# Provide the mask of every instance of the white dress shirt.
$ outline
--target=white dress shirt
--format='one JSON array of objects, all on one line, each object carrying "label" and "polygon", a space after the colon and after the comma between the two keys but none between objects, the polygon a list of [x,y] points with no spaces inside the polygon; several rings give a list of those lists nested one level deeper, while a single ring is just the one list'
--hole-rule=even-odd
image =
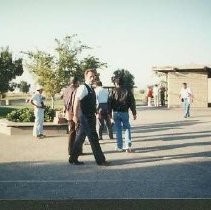
[{"label": "white dress shirt", "polygon": [[[84,85],[80,85],[77,89],[75,97],[76,99],[81,100],[87,95],[88,95],[88,91],[86,86],[83,84]],[[91,88],[91,85],[90,85],[86,83],[90,88]]]},{"label": "white dress shirt", "polygon": [[108,102],[108,98],[109,94],[108,90],[102,87],[97,87],[95,90],[96,96],[96,100],[97,104],[103,103],[107,103]]},{"label": "white dress shirt", "polygon": [[180,94],[181,98],[185,99],[189,99],[188,100],[190,103],[190,99],[192,95],[192,92],[188,86],[185,90],[185,88],[181,88]]}]

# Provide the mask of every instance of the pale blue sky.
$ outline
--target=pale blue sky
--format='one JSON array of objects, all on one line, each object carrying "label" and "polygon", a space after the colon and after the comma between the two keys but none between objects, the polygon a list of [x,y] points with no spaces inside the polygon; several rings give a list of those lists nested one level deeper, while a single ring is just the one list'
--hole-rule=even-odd
[{"label": "pale blue sky", "polygon": [[[192,63],[201,64],[211,64],[211,0],[35,0],[0,0],[0,47],[9,45],[10,49],[17,55],[22,50],[31,50],[36,49],[51,50],[54,46],[54,38],[62,39],[65,35],[77,33],[80,40],[94,48],[90,53],[98,57],[102,60],[108,63],[108,68],[107,73],[102,73],[102,79],[106,85],[110,80],[111,73],[118,68],[127,68],[136,77],[135,82],[140,87],[144,87],[148,84],[153,83],[152,74],[152,66],[157,65],[179,65]],[[24,79],[29,76],[25,74]]]}]

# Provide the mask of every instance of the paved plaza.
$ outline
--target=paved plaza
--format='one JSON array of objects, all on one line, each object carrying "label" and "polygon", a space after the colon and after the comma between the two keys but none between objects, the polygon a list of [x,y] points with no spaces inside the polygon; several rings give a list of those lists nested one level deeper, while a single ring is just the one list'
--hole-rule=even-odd
[{"label": "paved plaza", "polygon": [[133,146],[134,153],[121,153],[115,151],[115,140],[110,140],[106,138],[101,143],[102,149],[105,153],[107,160],[112,162],[110,167],[97,166],[95,162],[89,145],[84,145],[84,152],[87,154],[79,158],[86,164],[82,166],[76,166],[68,164],[67,145],[67,134],[56,136],[48,136],[44,139],[40,140],[34,140],[32,136],[28,135],[8,136],[0,133],[0,199],[65,199],[78,198],[82,199],[103,198],[211,198],[211,109],[193,109],[189,119],[183,119],[181,109],[175,109],[138,107],[138,119],[134,122],[131,118]]}]

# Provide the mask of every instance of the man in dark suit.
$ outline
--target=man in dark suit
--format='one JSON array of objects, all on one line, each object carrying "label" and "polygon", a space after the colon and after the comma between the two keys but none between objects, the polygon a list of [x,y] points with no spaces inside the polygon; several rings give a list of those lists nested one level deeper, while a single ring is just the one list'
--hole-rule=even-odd
[{"label": "man in dark suit", "polygon": [[78,126],[75,143],[74,142],[72,154],[69,159],[70,164],[80,165],[84,163],[77,160],[80,154],[80,149],[84,141],[84,137],[87,136],[89,140],[95,159],[97,164],[106,166],[110,163],[106,161],[103,153],[100,146],[97,133],[96,130],[96,97],[94,89],[92,87],[93,83],[95,79],[95,71],[91,69],[87,69],[85,72],[85,83],[78,88],[77,91],[75,98],[74,109],[74,115],[73,119],[74,121]]}]

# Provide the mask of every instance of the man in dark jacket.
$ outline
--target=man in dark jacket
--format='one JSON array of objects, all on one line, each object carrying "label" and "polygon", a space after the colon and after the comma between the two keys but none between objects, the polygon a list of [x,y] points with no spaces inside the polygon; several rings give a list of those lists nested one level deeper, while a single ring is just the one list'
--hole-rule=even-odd
[{"label": "man in dark jacket", "polygon": [[113,112],[113,119],[115,124],[117,141],[117,145],[116,150],[119,151],[123,151],[123,149],[122,128],[125,129],[125,143],[124,148],[127,152],[131,152],[131,132],[129,120],[129,112],[128,114],[129,108],[132,112],[134,121],[136,118],[136,108],[134,96],[131,90],[123,85],[123,81],[121,77],[114,79],[114,81],[115,87],[110,96],[109,99],[110,114],[112,115],[112,110]]},{"label": "man in dark jacket", "polygon": [[[74,78],[70,78],[70,85],[65,89],[62,98],[63,96],[64,106],[65,118],[67,119],[68,123],[68,129],[69,133],[68,142],[68,154],[71,155],[73,147],[73,145],[75,141],[76,133],[76,125],[74,121],[73,120],[73,108],[75,97],[76,91],[79,85],[79,81],[77,77],[72,77]],[[82,146],[80,152],[82,155]]]}]

